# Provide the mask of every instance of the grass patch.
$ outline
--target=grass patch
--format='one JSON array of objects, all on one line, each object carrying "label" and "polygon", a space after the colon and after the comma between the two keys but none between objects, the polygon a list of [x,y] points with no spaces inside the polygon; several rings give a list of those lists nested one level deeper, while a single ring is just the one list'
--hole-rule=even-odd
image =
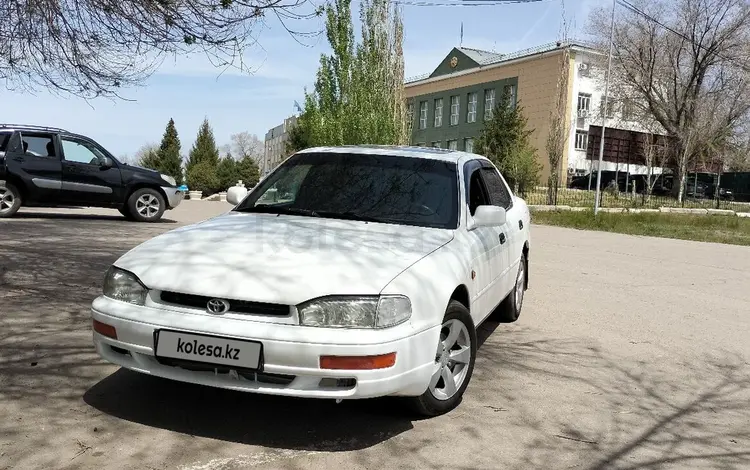
[{"label": "grass patch", "polygon": [[577,212],[569,211],[534,211],[531,216],[532,222],[537,224],[552,225],[579,229],[668,238],[750,246],[750,218],[742,218],[731,216],[711,216],[657,213],[601,213],[595,218],[592,211]]}]

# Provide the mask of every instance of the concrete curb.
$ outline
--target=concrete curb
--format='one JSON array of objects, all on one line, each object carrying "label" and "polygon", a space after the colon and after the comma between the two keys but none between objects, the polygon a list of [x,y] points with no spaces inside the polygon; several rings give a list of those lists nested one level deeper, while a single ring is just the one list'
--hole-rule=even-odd
[{"label": "concrete curb", "polygon": [[[717,209],[683,208],[667,207],[660,207],[659,209],[641,208],[600,208],[600,212],[611,213],[669,213],[699,215],[732,216],[743,218],[750,218],[750,212],[736,212],[731,210]],[[592,211],[593,207],[587,207],[560,205],[556,206],[552,205],[528,205],[531,212],[581,212]]]}]

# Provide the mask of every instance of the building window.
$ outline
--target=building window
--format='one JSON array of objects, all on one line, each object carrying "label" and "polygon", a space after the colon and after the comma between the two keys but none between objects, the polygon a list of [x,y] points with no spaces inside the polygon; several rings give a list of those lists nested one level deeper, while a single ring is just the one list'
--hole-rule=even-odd
[{"label": "building window", "polygon": [[449,140],[448,143],[448,149],[453,150],[457,150],[457,140]]},{"label": "building window", "polygon": [[427,120],[428,108],[428,104],[426,101],[422,101],[421,103],[420,101],[420,116],[419,127],[420,129],[424,129],[426,128]]},{"label": "building window", "polygon": [[504,88],[504,92],[506,95],[508,99],[508,104],[509,108],[515,108],[516,104],[516,89],[515,85],[506,85]]},{"label": "building window", "polygon": [[435,99],[434,106],[435,113],[434,118],[434,127],[442,127],[443,107],[443,99],[441,98]]},{"label": "building window", "polygon": [[470,123],[476,122],[477,108],[477,93],[473,92],[468,94],[467,118],[467,122]]},{"label": "building window", "polygon": [[495,105],[495,89],[485,89],[484,116],[484,120],[490,120],[492,117]]},{"label": "building window", "polygon": [[411,129],[413,125],[414,109],[414,107],[413,102],[409,101],[407,107],[407,120],[408,128]]},{"label": "building window", "polygon": [[634,104],[631,98],[625,98],[622,102],[622,116],[623,120],[628,121],[632,119],[634,114]]},{"label": "building window", "polygon": [[464,141],[464,145],[465,151],[469,153],[473,153],[474,150],[473,145],[474,147],[474,142],[473,138],[466,138]]},{"label": "building window", "polygon": [[441,142],[439,141],[433,141],[432,143],[432,147],[435,148],[440,148],[441,146]]},{"label": "building window", "polygon": [[575,136],[575,150],[587,150],[588,135],[588,131],[577,130]]},{"label": "building window", "polygon": [[578,96],[577,111],[579,117],[583,117],[587,115],[590,109],[591,99],[591,94],[585,93],[579,93]]},{"label": "building window", "polygon": [[459,121],[459,110],[460,96],[451,96],[450,123],[452,125],[457,125]]}]

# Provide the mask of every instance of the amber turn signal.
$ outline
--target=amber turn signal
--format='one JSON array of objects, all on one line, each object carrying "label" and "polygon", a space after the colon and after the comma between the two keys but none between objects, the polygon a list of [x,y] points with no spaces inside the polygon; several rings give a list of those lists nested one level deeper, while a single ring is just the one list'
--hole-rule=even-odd
[{"label": "amber turn signal", "polygon": [[395,363],[396,357],[396,353],[394,352],[389,354],[368,356],[320,356],[320,365],[321,369],[351,370],[365,370],[382,369],[392,367]]},{"label": "amber turn signal", "polygon": [[117,339],[117,335],[115,327],[110,325],[106,324],[94,319],[93,322],[93,330],[102,335],[113,339]]}]

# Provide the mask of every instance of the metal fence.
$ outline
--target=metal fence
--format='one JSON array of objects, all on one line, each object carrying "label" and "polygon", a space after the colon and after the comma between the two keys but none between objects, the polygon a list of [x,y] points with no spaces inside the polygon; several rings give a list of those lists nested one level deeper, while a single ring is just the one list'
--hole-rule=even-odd
[{"label": "metal fence", "polygon": [[[649,196],[645,194],[620,192],[604,189],[600,194],[600,207],[613,208],[647,208],[658,209],[662,207],[673,207],[707,209],[726,209],[738,212],[750,212],[750,194],[733,194],[729,196],[717,198],[710,198],[685,194],[682,201],[672,195],[654,194]],[[523,193],[522,196],[529,205],[563,205],[577,207],[594,207],[596,191],[561,188],[557,189],[556,193],[551,199],[546,188],[539,187]]]}]

